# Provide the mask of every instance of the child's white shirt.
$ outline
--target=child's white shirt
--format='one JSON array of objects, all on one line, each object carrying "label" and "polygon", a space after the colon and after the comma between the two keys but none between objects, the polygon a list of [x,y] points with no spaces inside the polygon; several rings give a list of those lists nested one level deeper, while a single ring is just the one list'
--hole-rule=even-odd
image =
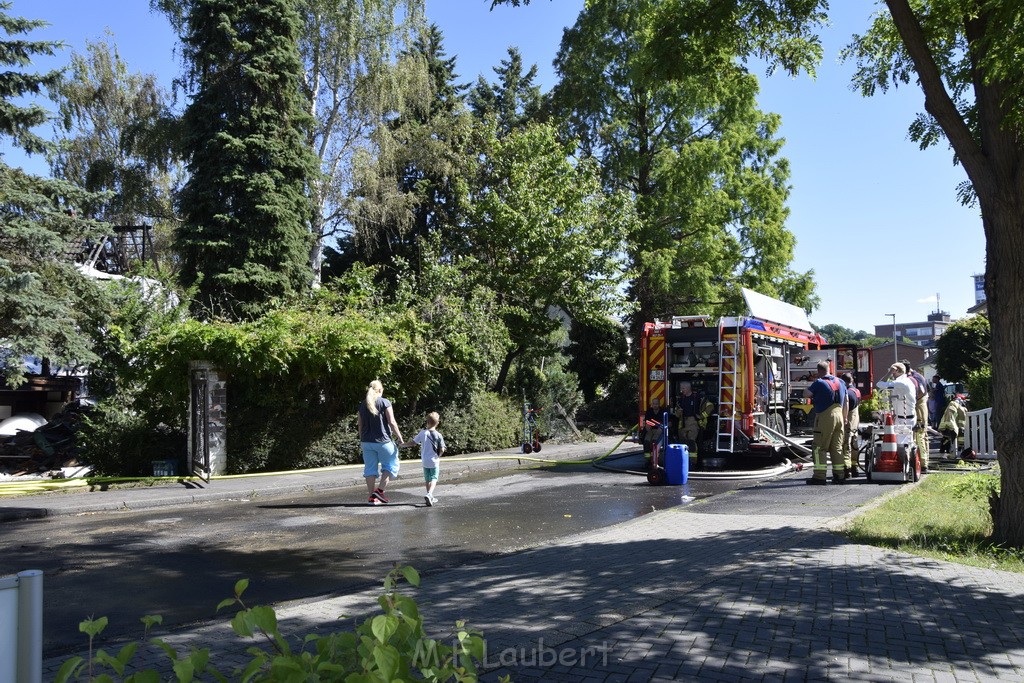
[{"label": "child's white shirt", "polygon": [[414,437],[413,441],[421,446],[421,452],[422,466],[425,468],[437,468],[439,463],[439,455],[434,447],[433,439],[437,440],[442,450],[446,447],[443,436],[439,431],[432,429],[423,429]]}]

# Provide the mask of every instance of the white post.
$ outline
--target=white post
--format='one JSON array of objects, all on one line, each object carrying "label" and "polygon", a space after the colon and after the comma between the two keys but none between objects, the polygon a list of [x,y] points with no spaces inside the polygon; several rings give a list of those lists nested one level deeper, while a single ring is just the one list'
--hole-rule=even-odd
[{"label": "white post", "polygon": [[42,606],[43,584],[43,572],[39,570],[25,570],[17,575],[19,581],[18,596],[18,659],[17,683],[42,683],[42,655],[43,615]]},{"label": "white post", "polygon": [[18,683],[42,683],[42,570],[26,570],[15,576],[0,577],[0,680]]}]

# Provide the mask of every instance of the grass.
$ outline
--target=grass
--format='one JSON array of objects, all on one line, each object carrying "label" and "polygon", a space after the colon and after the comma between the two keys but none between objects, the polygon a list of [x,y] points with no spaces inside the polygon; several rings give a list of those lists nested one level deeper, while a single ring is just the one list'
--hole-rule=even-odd
[{"label": "grass", "polygon": [[1003,547],[991,542],[992,522],[989,512],[988,494],[998,486],[998,470],[996,473],[950,474],[934,473],[924,478],[920,484],[857,517],[839,532],[851,541],[966,565],[1024,573],[1024,550]]}]

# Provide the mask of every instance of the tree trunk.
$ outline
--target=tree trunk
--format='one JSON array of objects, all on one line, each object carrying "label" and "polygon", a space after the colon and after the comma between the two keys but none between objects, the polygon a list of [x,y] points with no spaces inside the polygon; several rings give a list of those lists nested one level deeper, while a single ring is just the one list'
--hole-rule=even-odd
[{"label": "tree trunk", "polygon": [[992,372],[993,430],[1001,472],[1001,491],[995,521],[994,536],[996,541],[1015,547],[1024,547],[1024,424],[1024,328],[1021,318],[1024,311],[1024,189],[1017,188],[1016,196],[1003,196],[983,209],[987,246],[986,292],[992,335]]},{"label": "tree trunk", "polygon": [[321,284],[321,277],[324,248],[324,238],[319,232],[315,232],[313,243],[310,250],[311,284],[311,289],[318,289]]},{"label": "tree trunk", "polygon": [[512,362],[518,357],[522,351],[522,347],[517,347],[508,352],[503,362],[497,379],[494,386],[494,392],[499,394],[502,393]]}]

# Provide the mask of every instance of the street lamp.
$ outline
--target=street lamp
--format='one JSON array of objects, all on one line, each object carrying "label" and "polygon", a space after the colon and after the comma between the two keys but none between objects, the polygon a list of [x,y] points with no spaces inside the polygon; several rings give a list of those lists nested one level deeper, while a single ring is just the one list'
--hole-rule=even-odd
[{"label": "street lamp", "polygon": [[884,314],[887,316],[892,318],[893,331],[894,347],[894,362],[899,363],[897,341],[896,314],[892,314]]}]

